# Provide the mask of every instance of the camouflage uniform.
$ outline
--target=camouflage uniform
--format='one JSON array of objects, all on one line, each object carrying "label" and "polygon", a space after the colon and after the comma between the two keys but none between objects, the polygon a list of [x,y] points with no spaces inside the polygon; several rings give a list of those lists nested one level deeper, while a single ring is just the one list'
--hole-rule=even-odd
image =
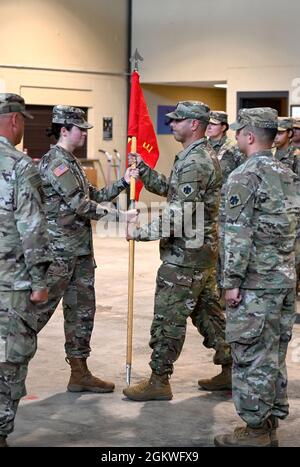
[{"label": "camouflage uniform", "polygon": [[[226,191],[225,215],[226,223],[222,226],[224,241],[225,259],[223,288],[228,289],[240,288],[242,299],[237,307],[227,309],[226,338],[231,344],[233,360],[232,380],[233,388],[233,398],[237,412],[249,427],[262,427],[270,415],[284,419],[288,414],[286,366],[285,359],[295,317],[295,263],[294,244],[296,235],[297,221],[300,211],[300,190],[298,178],[287,168],[274,159],[271,151],[262,151],[251,155],[247,162],[238,168],[229,176]],[[240,109],[238,120],[231,128],[237,130],[249,125],[264,128],[277,128],[277,113],[274,109]]]},{"label": "camouflage uniform", "polygon": [[[108,213],[108,208],[99,204],[113,199],[128,186],[124,178],[114,183],[109,187],[98,190],[89,183],[82,167],[74,155],[56,144],[41,160],[39,167],[45,195],[45,205],[51,249],[54,257],[54,261],[49,270],[48,277],[49,299],[47,304],[39,307],[39,312],[38,332],[42,329],[52,316],[60,300],[63,299],[63,303],[65,338],[65,350],[68,357],[75,358],[87,358],[90,353],[90,340],[94,322],[95,306],[94,271],[96,266],[93,252],[91,219],[99,219]],[[80,109],[76,109],[65,106],[55,106],[53,113],[53,123],[67,122],[87,129],[88,124],[80,114]]]},{"label": "camouflage uniform", "polygon": [[226,182],[230,173],[237,167],[245,162],[246,158],[244,154],[240,152],[236,145],[225,135],[222,139],[217,142],[212,141],[214,140],[209,139],[209,143],[211,144],[217,155],[219,160],[222,171],[222,185]]},{"label": "camouflage uniform", "polygon": [[[300,149],[290,144],[287,149],[279,149],[277,148],[274,155],[276,159],[291,169],[294,173],[300,177]],[[300,288],[300,229],[298,229],[296,239],[295,249],[296,255],[296,264],[297,286],[297,290],[299,294]],[[293,129],[293,119],[283,117],[279,119],[279,123],[278,131],[285,131]]]},{"label": "camouflage uniform", "polygon": [[[298,131],[300,128],[300,118],[298,117],[294,117],[293,119],[292,117],[293,129],[294,130]],[[298,148],[299,150],[300,148],[300,143],[296,143],[293,138],[293,146]]]},{"label": "camouflage uniform", "polygon": [[[274,154],[275,158],[288,167],[295,173],[300,177],[300,149],[290,144],[287,149],[281,149],[277,148]],[[283,132],[293,130],[293,119],[290,117],[280,117],[278,120],[278,131]]]},{"label": "camouflage uniform", "polygon": [[[150,346],[153,350],[150,365],[153,371],[159,375],[173,373],[173,364],[179,356],[185,339],[187,318],[191,317],[193,323],[204,337],[204,345],[217,351],[215,361],[216,365],[230,362],[230,350],[224,339],[225,323],[224,316],[218,301],[218,295],[215,278],[215,270],[218,248],[217,222],[221,181],[221,173],[218,161],[205,137],[194,142],[177,154],[170,177],[167,178],[148,167],[145,163],[141,162],[139,166],[140,174],[146,189],[159,195],[167,197],[167,205],[161,216],[148,225],[143,226],[134,232],[134,238],[139,241],[160,240],[160,255],[162,262],[157,274],[155,298],[154,317],[152,324]],[[208,119],[208,107],[202,104],[200,116],[190,103],[179,103],[174,113],[168,114],[171,119],[190,118]],[[181,228],[185,209],[188,204],[191,208],[191,224],[197,234],[204,228],[204,241],[200,244],[189,236],[188,232]],[[196,212],[199,203],[204,203],[205,220],[197,221]],[[163,219],[170,219],[170,232],[165,233]]]},{"label": "camouflage uniform", "polygon": [[[13,431],[16,412],[20,398],[26,394],[25,381],[29,362],[36,350],[36,336],[37,322],[36,307],[30,300],[30,292],[41,290],[46,288],[45,276],[50,262],[46,224],[43,214],[39,190],[41,186],[41,181],[39,175],[30,158],[15,149],[6,137],[0,136],[0,246],[0,403],[0,437],[4,437]],[[11,94],[0,94],[0,114],[14,112],[24,112],[25,108],[24,100],[19,96]]]},{"label": "camouflage uniform", "polygon": [[[234,142],[229,139],[226,134],[221,138],[222,139],[217,140],[210,138],[207,139],[217,155],[222,171],[222,184],[223,186],[226,182],[230,173],[236,168],[240,165],[245,162],[246,156],[242,153],[240,151]],[[215,124],[222,123],[228,125],[228,117],[227,113],[219,111],[211,111],[210,114],[210,118],[209,122]]]},{"label": "camouflage uniform", "polygon": [[[221,201],[224,195],[224,186],[231,172],[236,168],[246,161],[246,157],[230,139],[225,135],[221,139],[217,140],[209,138],[207,139],[214,150],[218,158],[222,172]],[[221,123],[226,124],[228,130],[228,114],[222,111],[211,111],[209,122],[213,124],[219,124]],[[221,289],[220,282],[221,284],[222,268],[220,254],[218,257],[216,273],[218,287]],[[223,222],[220,211],[219,216],[219,225]],[[224,309],[225,309],[224,299],[222,297],[221,302]],[[220,295],[222,296],[220,290]]]},{"label": "camouflage uniform", "polygon": [[275,158],[282,163],[288,167],[295,173],[300,177],[300,149],[290,145],[287,150],[283,150],[277,149],[275,152]]}]

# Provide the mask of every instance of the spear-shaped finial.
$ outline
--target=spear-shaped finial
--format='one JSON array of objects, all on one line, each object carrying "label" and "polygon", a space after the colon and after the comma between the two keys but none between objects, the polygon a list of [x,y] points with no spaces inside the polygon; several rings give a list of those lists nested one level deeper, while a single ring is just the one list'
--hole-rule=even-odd
[{"label": "spear-shaped finial", "polygon": [[134,53],[132,57],[131,56],[130,61],[133,65],[133,67],[134,71],[138,71],[139,67],[139,62],[142,62],[144,60],[142,56],[139,53],[137,48],[136,48]]}]

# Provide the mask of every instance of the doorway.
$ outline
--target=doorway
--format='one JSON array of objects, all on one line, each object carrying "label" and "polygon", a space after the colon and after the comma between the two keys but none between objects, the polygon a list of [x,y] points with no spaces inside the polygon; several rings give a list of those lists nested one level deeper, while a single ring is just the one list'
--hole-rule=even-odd
[{"label": "doorway", "polygon": [[273,108],[277,110],[279,116],[288,116],[288,109],[289,91],[279,91],[277,92],[237,92],[237,112],[242,108],[267,107]]},{"label": "doorway", "polygon": [[[46,134],[46,129],[51,127],[52,112],[53,106],[37,105],[26,105],[26,109],[34,116],[33,120],[29,119],[25,119],[25,127],[23,145],[23,149],[28,155],[34,159],[40,159],[49,149],[51,144],[55,144],[56,142],[54,137],[49,138]],[[87,158],[87,137],[84,146],[77,149],[75,155],[79,158]],[[86,113],[88,108],[81,107]]]}]

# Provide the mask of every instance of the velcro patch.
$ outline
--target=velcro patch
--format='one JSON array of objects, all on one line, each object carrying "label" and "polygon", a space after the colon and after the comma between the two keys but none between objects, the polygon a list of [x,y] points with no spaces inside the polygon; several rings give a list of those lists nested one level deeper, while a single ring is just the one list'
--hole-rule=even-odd
[{"label": "velcro patch", "polygon": [[29,181],[31,185],[35,188],[40,186],[42,182],[41,181],[40,175],[38,174],[34,174],[29,177]]},{"label": "velcro patch", "polygon": [[188,196],[195,191],[193,187],[189,184],[184,184],[181,188],[182,193],[186,196]]},{"label": "velcro patch", "polygon": [[241,205],[241,199],[239,195],[240,194],[232,194],[229,199],[229,202],[230,208],[233,208],[237,206]]},{"label": "velcro patch", "polygon": [[60,177],[61,176],[69,170],[69,167],[64,164],[62,164],[55,168],[55,170],[53,172],[56,177]]}]

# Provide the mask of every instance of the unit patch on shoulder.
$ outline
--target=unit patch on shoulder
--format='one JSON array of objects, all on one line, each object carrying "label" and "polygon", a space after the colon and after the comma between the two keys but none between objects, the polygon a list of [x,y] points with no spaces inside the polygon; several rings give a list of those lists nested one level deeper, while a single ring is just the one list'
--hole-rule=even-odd
[{"label": "unit patch on shoulder", "polygon": [[233,208],[241,204],[241,199],[239,195],[240,194],[234,194],[230,196],[229,201],[230,207]]},{"label": "unit patch on shoulder", "polygon": [[193,187],[189,184],[186,184],[181,187],[181,190],[185,196],[188,196],[195,191]]},{"label": "unit patch on shoulder", "polygon": [[60,165],[53,170],[53,172],[56,177],[60,177],[61,176],[69,170],[69,167],[64,164],[62,164]]}]

